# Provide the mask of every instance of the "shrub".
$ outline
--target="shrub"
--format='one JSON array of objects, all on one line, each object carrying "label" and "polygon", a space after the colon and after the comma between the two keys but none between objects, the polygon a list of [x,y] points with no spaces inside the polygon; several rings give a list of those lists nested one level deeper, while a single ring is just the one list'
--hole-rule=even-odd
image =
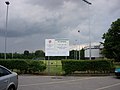
[{"label": "shrub", "polygon": [[28,65],[29,63],[29,71],[30,73],[41,72],[45,70],[46,68],[46,67],[42,61],[36,61],[33,60],[29,61]]},{"label": "shrub", "polygon": [[112,61],[108,60],[63,60],[62,63],[62,68],[65,72],[65,74],[70,74],[74,72],[75,71],[89,71],[87,72],[92,71],[96,72],[94,71],[102,72],[102,71],[106,72],[104,71],[109,72],[112,70],[113,66],[113,65]]},{"label": "shrub", "polygon": [[20,73],[25,73],[31,71],[32,73],[37,72],[41,72],[45,70],[46,68],[46,67],[42,61],[26,60],[0,60],[0,65],[2,65],[12,70],[14,69],[18,71],[19,69]]}]

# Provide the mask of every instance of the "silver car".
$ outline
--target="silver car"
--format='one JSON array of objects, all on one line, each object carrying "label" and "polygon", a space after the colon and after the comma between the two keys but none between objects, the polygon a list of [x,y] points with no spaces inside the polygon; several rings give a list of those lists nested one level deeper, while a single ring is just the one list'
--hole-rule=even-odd
[{"label": "silver car", "polygon": [[0,90],[17,90],[18,84],[18,77],[17,73],[13,72],[6,68],[0,65]]}]

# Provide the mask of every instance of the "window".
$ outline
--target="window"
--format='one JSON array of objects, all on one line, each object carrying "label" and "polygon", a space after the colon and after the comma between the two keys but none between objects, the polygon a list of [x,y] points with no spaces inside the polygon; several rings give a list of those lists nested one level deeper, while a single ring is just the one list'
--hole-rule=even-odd
[{"label": "window", "polygon": [[0,67],[0,77],[3,76],[11,74],[11,72],[2,67]]}]

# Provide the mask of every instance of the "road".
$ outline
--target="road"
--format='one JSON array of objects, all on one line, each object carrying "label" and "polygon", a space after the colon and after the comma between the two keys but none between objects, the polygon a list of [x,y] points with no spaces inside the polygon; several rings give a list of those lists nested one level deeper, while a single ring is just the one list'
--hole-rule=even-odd
[{"label": "road", "polygon": [[19,83],[18,90],[120,90],[120,79],[116,78],[115,76],[111,76],[97,77],[81,77],[67,76],[63,77],[65,76],[19,76]]}]

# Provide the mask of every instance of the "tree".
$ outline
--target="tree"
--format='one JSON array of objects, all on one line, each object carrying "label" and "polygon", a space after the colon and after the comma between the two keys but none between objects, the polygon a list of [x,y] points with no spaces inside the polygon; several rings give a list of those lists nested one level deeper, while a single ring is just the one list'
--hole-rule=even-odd
[{"label": "tree", "polygon": [[0,53],[0,59],[4,59],[4,53]]},{"label": "tree", "polygon": [[118,19],[114,22],[112,23],[110,29],[109,27],[108,32],[104,33],[102,38],[105,39],[104,44],[103,42],[104,47],[102,52],[104,56],[111,59],[115,59],[115,61],[120,61],[120,18]]},{"label": "tree", "polygon": [[83,61],[85,58],[85,50],[82,48],[80,51],[80,57]]},{"label": "tree", "polygon": [[45,54],[43,50],[36,50],[35,52],[35,56],[38,57],[45,57]]},{"label": "tree", "polygon": [[29,51],[27,50],[25,50],[24,53],[24,58],[27,59],[28,59],[29,55]]},{"label": "tree", "polygon": [[74,56],[74,54],[75,50],[71,50],[73,51],[70,51],[69,59],[74,59],[75,54]]},{"label": "tree", "polygon": [[24,53],[24,55],[28,56],[29,55],[29,51],[27,50],[25,50]]}]

